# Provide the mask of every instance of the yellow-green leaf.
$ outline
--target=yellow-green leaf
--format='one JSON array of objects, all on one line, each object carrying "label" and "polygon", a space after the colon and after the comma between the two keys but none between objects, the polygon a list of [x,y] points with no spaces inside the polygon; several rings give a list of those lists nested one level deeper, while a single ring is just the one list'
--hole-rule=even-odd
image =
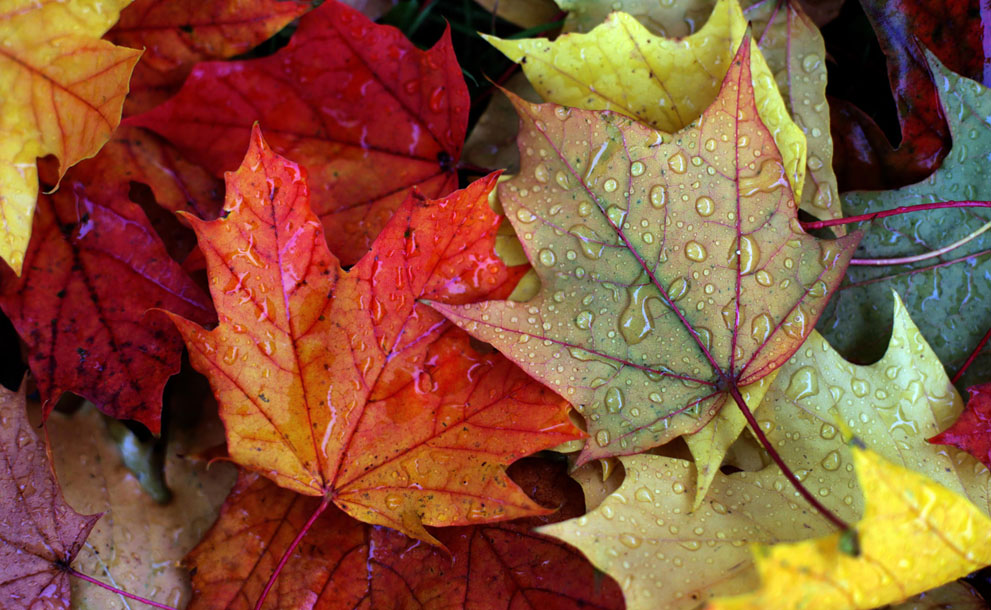
[{"label": "yellow-green leaf", "polygon": [[[624,13],[614,13],[602,24],[587,34],[566,34],[552,42],[542,39],[503,40],[489,36],[485,38],[511,59],[519,63],[535,88],[547,101],[589,110],[609,109],[637,119],[659,130],[674,132],[691,123],[715,100],[722,80],[742,39],[747,33],[747,22],[736,0],[719,0],[708,21],[698,32],[682,40],[669,40],[653,35],[633,17]],[[791,119],[769,69],[761,54],[752,53],[752,72],[760,118],[768,127],[781,153],[787,177],[799,199],[804,182],[806,159],[806,142],[801,130]]]},{"label": "yellow-green leaf", "polygon": [[131,0],[72,0],[40,3],[27,0],[3,0],[0,4],[0,88],[4,93],[0,101],[0,185],[0,255],[19,275],[29,239],[38,190],[36,159],[52,153],[60,160],[60,176],[72,165],[96,154],[117,126],[132,70],[142,52],[114,45],[99,38],[117,21],[119,13]]},{"label": "yellow-green leaf", "polygon": [[710,610],[763,610],[805,608],[828,610],[868,609],[898,601],[960,577],[991,563],[991,520],[966,499],[924,476],[888,462],[874,453],[853,447],[853,462],[866,497],[865,515],[856,526],[860,552],[854,556],[843,550],[843,532],[799,543],[755,547],[754,552],[762,586],[758,591],[712,602]]}]

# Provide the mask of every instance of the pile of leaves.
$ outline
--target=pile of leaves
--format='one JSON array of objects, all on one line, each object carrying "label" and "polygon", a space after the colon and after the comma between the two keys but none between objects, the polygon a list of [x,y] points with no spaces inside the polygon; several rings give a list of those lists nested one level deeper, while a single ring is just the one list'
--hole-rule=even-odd
[{"label": "pile of leaves", "polygon": [[[976,2],[736,0],[605,0],[311,3],[293,0],[70,0],[38,3],[4,0],[1,20],[0,333],[0,546],[0,596],[4,608],[735,608],[987,608],[991,559],[991,358],[982,352],[991,329],[991,190],[980,169],[991,155],[990,16]],[[830,34],[859,30],[864,51],[825,46]],[[875,97],[836,98],[867,79]]]}]

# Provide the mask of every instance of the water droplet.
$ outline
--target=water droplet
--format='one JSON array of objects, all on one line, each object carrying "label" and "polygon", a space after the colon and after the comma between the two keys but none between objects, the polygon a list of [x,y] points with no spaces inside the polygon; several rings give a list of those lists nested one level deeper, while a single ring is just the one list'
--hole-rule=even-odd
[{"label": "water droplet", "polygon": [[701,262],[705,261],[707,257],[707,253],[704,246],[693,240],[688,242],[687,242],[684,249],[686,257],[691,260],[697,262]]},{"label": "water droplet", "polygon": [[653,328],[653,317],[650,310],[650,300],[656,298],[656,292],[651,285],[632,286],[627,290],[628,300],[627,306],[622,313],[619,319],[620,330],[627,344],[632,345],[640,343]]},{"label": "water droplet", "polygon": [[610,193],[615,191],[618,187],[618,182],[614,179],[610,178],[605,181],[603,185],[604,190]]},{"label": "water droplet", "polygon": [[737,310],[735,301],[731,301],[723,306],[720,311],[725,327],[732,332],[736,327],[737,321]]},{"label": "water droplet", "polygon": [[627,213],[628,212],[624,209],[616,205],[607,207],[606,214],[607,216],[614,226],[618,227],[622,227]]},{"label": "water droplet", "polygon": [[645,170],[645,164],[639,161],[635,161],[631,166],[630,172],[632,176],[636,177],[642,175]]},{"label": "water droplet", "polygon": [[397,494],[388,494],[385,499],[386,506],[391,510],[398,510],[402,506],[403,502],[402,497]]},{"label": "water droplet", "polygon": [[640,487],[635,493],[635,499],[640,502],[651,503],[655,500],[651,492],[645,487]]},{"label": "water droplet", "polygon": [[540,250],[538,254],[538,259],[543,266],[549,267],[553,266],[557,260],[553,251],[545,248]]},{"label": "water droplet", "polygon": [[555,180],[559,187],[565,190],[569,190],[571,188],[570,179],[569,175],[565,172],[560,170],[555,173]]},{"label": "water droplet", "polygon": [[786,187],[788,184],[784,168],[778,160],[772,159],[767,159],[760,166],[759,173],[755,176],[741,178],[739,182],[739,190],[741,195],[746,197],[755,195],[759,192],[770,193],[781,187]]},{"label": "water droplet", "polygon": [[697,199],[695,207],[697,212],[700,216],[708,217],[712,215],[715,207],[714,202],[712,199],[706,196],[702,196]]},{"label": "water droplet", "polygon": [[827,440],[831,440],[837,436],[837,430],[833,425],[824,423],[820,429],[820,435],[823,439]]},{"label": "water droplet", "polygon": [[770,287],[773,283],[773,277],[765,270],[760,270],[755,274],[755,278],[758,284],[766,287]]},{"label": "water droplet", "polygon": [[576,316],[575,321],[576,326],[581,329],[586,330],[590,329],[592,323],[594,318],[593,314],[589,311],[582,311]]},{"label": "water droplet", "polygon": [[784,332],[789,336],[796,339],[804,338],[808,331],[807,317],[801,307],[796,307],[786,319],[782,325]]},{"label": "water droplet", "polygon": [[828,291],[828,287],[826,283],[821,280],[817,280],[808,291],[809,295],[815,298],[821,298],[825,296]]},{"label": "water droplet", "polygon": [[751,337],[756,343],[762,345],[766,342],[770,335],[773,327],[773,323],[771,317],[765,313],[761,313],[754,317],[751,323]]},{"label": "water droplet", "polygon": [[679,494],[685,493],[686,489],[685,485],[680,482],[676,482],[672,484],[672,489],[674,493]]},{"label": "water droplet", "polygon": [[687,163],[686,158],[682,152],[678,151],[668,159],[668,165],[672,171],[678,174],[685,174],[687,167]]},{"label": "water droplet", "polygon": [[601,447],[605,447],[609,445],[611,439],[610,434],[608,430],[599,430],[595,435],[595,439],[597,444]]},{"label": "water droplet", "polygon": [[842,462],[841,457],[838,451],[832,450],[820,462],[823,468],[828,471],[834,471],[838,470]]},{"label": "water droplet", "polygon": [[675,302],[684,297],[687,292],[689,287],[689,283],[687,279],[682,276],[671,281],[667,288],[667,293],[671,301]]},{"label": "water droplet", "polygon": [[854,378],[851,382],[851,389],[855,396],[861,398],[867,395],[870,390],[870,386],[868,382],[862,379]]},{"label": "water droplet", "polygon": [[578,212],[579,216],[584,217],[589,217],[596,208],[593,204],[587,201],[582,201],[578,207]]},{"label": "water droplet", "polygon": [[624,405],[624,396],[621,390],[616,387],[610,387],[606,392],[604,400],[604,403],[607,409],[611,413],[616,413],[622,410]]},{"label": "water droplet", "polygon": [[604,249],[604,244],[602,238],[592,229],[584,225],[574,225],[568,231],[578,238],[578,245],[585,256],[590,259],[596,260],[600,258]]},{"label": "water droplet", "polygon": [[535,221],[538,218],[526,208],[521,208],[517,210],[516,216],[521,222],[528,223]]},{"label": "water droplet", "polygon": [[802,65],[804,70],[809,73],[814,72],[821,64],[821,60],[819,56],[813,53],[805,55],[802,61]]},{"label": "water droplet", "polygon": [[680,545],[684,548],[691,551],[695,551],[701,548],[701,544],[698,540],[688,540],[680,542]]},{"label": "water droplet", "polygon": [[717,144],[716,140],[710,138],[705,141],[704,146],[707,151],[711,152],[715,151]]},{"label": "water droplet", "polygon": [[760,250],[756,241],[749,236],[744,235],[739,238],[739,270],[740,274],[744,275],[752,273],[759,263],[760,257]]},{"label": "water droplet", "polygon": [[630,534],[622,534],[619,538],[622,544],[631,549],[635,549],[642,545],[642,539],[634,535]]},{"label": "water droplet", "polygon": [[222,358],[223,362],[228,365],[233,365],[237,360],[238,353],[239,351],[237,346],[229,346],[225,352]]},{"label": "water droplet", "polygon": [[819,381],[818,376],[814,368],[810,366],[804,366],[799,369],[792,375],[785,393],[791,400],[796,401],[812,396],[817,395],[819,391]]},{"label": "water droplet", "polygon": [[534,176],[537,181],[543,183],[547,183],[549,180],[549,172],[546,166],[542,163],[537,165],[534,171]]},{"label": "water droplet", "polygon": [[665,206],[666,202],[666,195],[667,195],[665,187],[661,185],[656,185],[651,188],[649,197],[652,206],[656,208],[661,208]]}]

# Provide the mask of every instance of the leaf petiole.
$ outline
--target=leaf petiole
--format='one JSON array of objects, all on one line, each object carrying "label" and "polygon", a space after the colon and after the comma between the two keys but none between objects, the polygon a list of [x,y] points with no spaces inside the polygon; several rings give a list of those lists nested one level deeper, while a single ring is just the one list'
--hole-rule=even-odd
[{"label": "leaf petiole", "polygon": [[881,218],[920,211],[949,208],[991,207],[991,201],[945,201],[939,202],[906,206],[860,215],[821,221],[804,222],[800,223],[804,230],[816,229],[852,223],[870,221]]},{"label": "leaf petiole", "polygon": [[122,596],[162,610],[177,610],[171,606],[149,600],[122,590],[91,577],[76,570],[70,566],[64,566],[62,569],[73,576]]},{"label": "leaf petiole", "polygon": [[964,245],[980,236],[991,228],[991,220],[981,227],[963,238],[949,245],[927,253],[912,256],[886,259],[851,259],[850,265],[869,266],[883,266],[905,264],[913,263],[938,257]]}]

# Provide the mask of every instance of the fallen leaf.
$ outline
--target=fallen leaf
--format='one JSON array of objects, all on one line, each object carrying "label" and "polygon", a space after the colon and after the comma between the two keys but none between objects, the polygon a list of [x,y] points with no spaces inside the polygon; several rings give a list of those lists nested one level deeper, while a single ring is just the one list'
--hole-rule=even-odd
[{"label": "fallen leaf", "polygon": [[709,610],[798,608],[811,606],[826,609],[870,609],[900,600],[953,580],[991,563],[991,520],[968,501],[922,475],[890,463],[870,451],[853,447],[853,460],[860,484],[866,496],[864,517],[856,524],[857,551],[844,550],[848,534],[842,533],[794,544],[760,545],[753,549],[756,565],[762,584],[760,590],[735,597],[715,600],[708,605]]},{"label": "fallen leaf", "polygon": [[297,0],[135,0],[121,12],[119,22],[105,35],[106,39],[119,45],[145,50],[131,80],[130,91],[124,106],[124,114],[131,115],[150,110],[176,93],[196,62],[227,58],[247,52],[273,35],[309,9],[308,3]]},{"label": "fallen leaf", "polygon": [[[727,69],[747,29],[747,23],[736,0],[719,0],[705,25],[696,33],[682,40],[663,39],[653,35],[630,15],[615,12],[603,23],[587,34],[574,33],[561,36],[552,43],[543,38],[506,40],[485,36],[488,41],[514,61],[523,65],[523,70],[539,94],[548,102],[590,110],[612,110],[634,118],[662,131],[674,132],[694,122],[716,98]],[[758,51],[751,58],[757,112],[772,134],[783,159],[786,175],[796,193],[800,193],[805,180],[806,142],[801,130],[791,120],[762,55]]]},{"label": "fallen leaf", "polygon": [[50,460],[47,445],[38,439],[26,416],[24,390],[15,393],[0,387],[0,453],[3,457],[0,473],[0,522],[3,532],[0,542],[0,571],[3,575],[0,591],[6,610],[26,610],[38,608],[41,601],[49,608],[69,608],[69,574],[64,568],[70,566],[100,515],[83,515],[75,511],[63,499]]},{"label": "fallen leaf", "polygon": [[[985,233],[972,241],[938,257],[905,265],[862,266],[850,267],[845,281],[827,308],[818,327],[834,347],[848,357],[868,361],[878,358],[891,324],[890,291],[901,293],[913,318],[918,320],[927,340],[952,373],[958,369],[991,325],[991,288],[981,278],[991,272],[991,233]],[[856,215],[909,205],[951,200],[991,200],[991,185],[983,178],[986,161],[983,151],[991,147],[991,131],[985,118],[991,114],[991,95],[982,85],[956,75],[932,59],[931,67],[938,80],[943,113],[950,119],[954,145],[938,170],[924,181],[897,190],[844,193],[843,204],[847,215]],[[885,259],[923,255],[949,245],[981,228],[991,217],[987,209],[940,209],[889,217],[860,225],[866,234],[857,253],[862,259]],[[985,357],[974,362],[963,382],[969,385],[985,382],[991,375],[991,360]]]},{"label": "fallen leaf", "polygon": [[[671,608],[696,608],[710,597],[743,593],[759,586],[747,544],[793,542],[831,533],[835,529],[805,503],[776,466],[771,465],[758,472],[717,473],[701,508],[694,511],[690,492],[697,484],[692,462],[643,453],[620,458],[627,474],[618,490],[585,516],[540,529],[581,549],[591,562],[620,583],[630,609]],[[863,514],[863,499],[854,474],[851,451],[839,431],[843,425],[883,458],[917,472],[966,497],[986,513],[991,513],[991,472],[963,451],[929,444],[925,439],[948,425],[962,409],[962,403],[932,350],[928,346],[897,299],[895,326],[888,352],[881,361],[867,367],[848,364],[815,332],[781,369],[756,414],[761,428],[789,466],[822,503],[842,520],[855,521]]]},{"label": "fallen leaf", "polygon": [[[503,168],[510,173],[519,172],[519,155],[515,144],[519,125],[519,119],[511,101],[504,95],[497,93],[492,98],[474,126],[465,143],[464,157],[465,161],[481,168]],[[539,96],[522,73],[516,73],[501,88],[529,101],[541,101]]]},{"label": "fallen leaf", "polygon": [[952,445],[968,452],[991,469],[991,383],[969,388],[969,398],[966,409],[949,429],[928,440],[932,443],[944,445]]},{"label": "fallen leaf", "polygon": [[97,5],[85,0],[37,3],[7,0],[1,8],[0,33],[4,51],[0,58],[0,88],[7,93],[0,100],[0,130],[5,134],[0,152],[0,180],[5,185],[0,200],[0,256],[16,273],[20,273],[29,241],[38,189],[36,159],[51,154],[59,158],[59,178],[72,165],[95,154],[117,126],[132,70],[141,52],[119,47],[99,39],[117,20],[119,12],[131,0],[108,0]]},{"label": "fallen leaf", "polygon": [[[448,550],[449,554],[385,528],[358,523],[332,506],[320,516],[292,556],[263,607],[269,610],[305,607],[336,608],[459,608],[482,610],[498,607],[521,607],[554,610],[623,608],[622,595],[613,580],[597,574],[584,558],[572,548],[532,532],[532,527],[582,514],[581,494],[560,467],[527,458],[509,468],[515,479],[545,505],[561,508],[552,515],[493,524],[443,528],[432,531]],[[320,501],[284,490],[255,474],[244,474],[225,504],[217,524],[186,560],[195,570],[193,581],[196,594],[188,610],[251,608],[284,551]]]},{"label": "fallen leaf", "polygon": [[23,275],[18,278],[8,270],[0,271],[0,305],[27,346],[27,358],[48,414],[65,390],[87,398],[112,417],[139,421],[157,435],[159,431],[163,388],[169,377],[179,371],[182,342],[170,321],[160,314],[148,313],[151,308],[162,308],[208,324],[216,318],[208,297],[171,257],[139,206],[128,199],[129,182],[117,165],[120,160],[113,145],[106,152],[71,169],[58,192],[40,197]]},{"label": "fallen leaf", "polygon": [[[169,439],[164,474],[173,495],[170,502],[160,505],[149,496],[125,466],[101,416],[89,405],[70,416],[55,412],[47,421],[49,439],[53,447],[55,468],[66,500],[80,511],[103,513],[103,517],[90,533],[76,560],[77,569],[132,593],[180,608],[188,601],[190,595],[189,574],[178,562],[197,544],[216,518],[220,507],[236,477],[235,469],[227,464],[206,465],[180,456],[204,449],[205,432],[211,428],[199,424],[195,430],[185,430],[173,425]],[[118,595],[75,578],[72,583],[72,607],[76,610],[124,610],[132,606]]]},{"label": "fallen leaf", "polygon": [[330,0],[303,17],[288,46],[267,57],[252,60],[198,63],[175,98],[145,114],[128,119],[129,124],[147,127],[171,141],[189,158],[219,176],[238,165],[247,146],[252,125],[258,121],[270,135],[275,150],[299,161],[308,170],[315,195],[314,209],[324,224],[332,251],[348,266],[364,256],[373,240],[414,186],[429,198],[446,195],[457,187],[456,165],[464,142],[469,104],[467,89],[446,33],[432,50],[420,51],[395,28],[376,25],[353,9]]},{"label": "fallen leaf", "polygon": [[795,216],[796,207],[775,145],[756,112],[750,75],[748,38],[728,71],[721,94],[698,121],[672,137],[620,115],[516,102],[523,122],[519,144],[523,161],[520,175],[500,187],[500,198],[541,280],[540,292],[528,302],[496,301],[460,306],[436,304],[436,308],[478,338],[489,343],[567,399],[585,416],[590,436],[578,464],[597,458],[635,453],[700,429],[725,405],[729,391],[755,382],[783,364],[809,333],[827,297],[840,278],[858,237],[822,242],[802,232]]},{"label": "fallen leaf", "polygon": [[349,514],[366,523],[387,525],[423,540],[434,541],[421,524],[452,525],[536,514],[541,510],[505,477],[504,465],[527,454],[582,435],[568,420],[566,404],[496,353],[482,354],[470,346],[468,337],[416,299],[425,298],[461,303],[484,296],[517,278],[491,252],[498,220],[486,201],[498,175],[494,174],[436,202],[413,196],[402,205],[367,255],[346,273],[326,247],[320,225],[310,211],[304,169],[272,153],[256,130],[242,168],[228,176],[225,216],[210,223],[191,218],[208,263],[212,293],[220,315],[220,325],[211,332],[177,316],[172,316],[186,340],[193,366],[209,377],[227,429],[229,451],[234,461],[300,493],[327,497]]}]

